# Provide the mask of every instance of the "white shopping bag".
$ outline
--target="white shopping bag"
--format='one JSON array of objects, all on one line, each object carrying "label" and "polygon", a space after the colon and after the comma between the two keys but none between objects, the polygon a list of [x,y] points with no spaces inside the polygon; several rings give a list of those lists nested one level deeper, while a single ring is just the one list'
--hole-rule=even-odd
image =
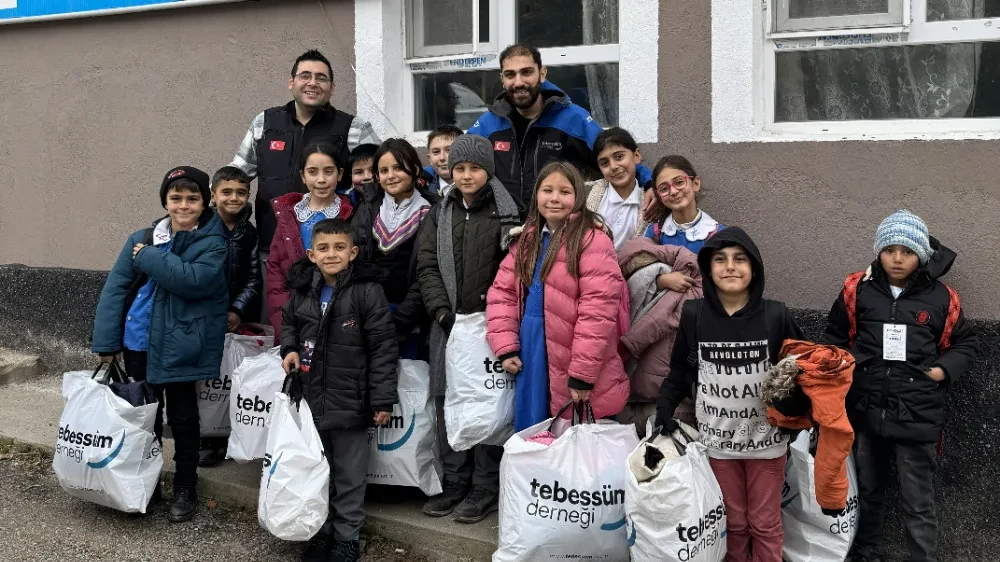
[{"label": "white shopping bag", "polygon": [[197,385],[199,416],[202,437],[228,437],[231,429],[229,406],[233,374],[245,358],[263,354],[273,346],[273,328],[266,327],[271,335],[243,335],[226,332],[223,357],[219,378],[215,379],[199,381]]},{"label": "white shopping bag", "polygon": [[290,541],[306,541],[313,537],[327,520],[328,514],[330,469],[311,411],[304,399],[296,406],[286,393],[278,393],[274,399],[271,428],[267,441],[259,492],[258,517],[260,524],[277,538]]},{"label": "white shopping bag", "polygon": [[514,402],[514,377],[504,371],[486,340],[487,319],[484,313],[457,316],[446,346],[446,390],[444,408],[448,442],[455,451],[467,450],[478,444],[501,445],[513,434]]},{"label": "white shopping bag", "polygon": [[63,379],[62,392],[65,406],[60,419],[53,463],[53,469],[62,488],[75,497],[125,512],[144,512],[158,481],[163,462],[161,449],[153,434],[157,408],[156,403],[135,407],[113,393],[109,387],[94,380],[90,372],[66,372]]},{"label": "white shopping bag", "polygon": [[373,484],[419,487],[425,494],[432,496],[442,493],[440,461],[436,458],[434,445],[437,431],[437,422],[434,401],[429,392],[429,367],[426,362],[402,359],[399,365],[398,392],[399,402],[395,405],[388,425],[371,429],[369,435],[371,450],[368,463],[367,482]]},{"label": "white shopping bag", "polygon": [[280,392],[286,375],[282,367],[276,347],[269,352],[245,359],[233,373],[230,406],[231,431],[228,442],[227,457],[242,462],[264,457],[274,398]]},{"label": "white shopping bag", "polygon": [[[610,562],[629,562],[629,554],[625,507],[625,475],[627,471],[627,454],[639,443],[634,424],[623,425],[611,422],[592,423],[569,426],[569,420],[551,419],[514,434],[505,445],[500,471],[499,528],[499,548],[492,557],[493,562],[535,562],[545,560],[600,560]],[[532,437],[551,428],[556,438],[550,445],[528,441]]]},{"label": "white shopping bag", "polygon": [[810,432],[802,431],[790,447],[790,457],[786,466],[785,483],[782,496],[782,523],[784,531],[783,556],[787,562],[811,562],[819,560],[833,562],[841,562],[846,559],[858,528],[859,505],[858,490],[853,457],[847,456],[848,492],[846,510],[842,515],[835,517],[824,515],[816,500],[814,470],[815,461],[810,451]]},{"label": "white shopping bag", "polygon": [[632,466],[647,466],[645,458],[647,447],[658,435],[649,435],[629,456],[625,500],[629,524],[628,538],[632,562],[721,562],[726,556],[727,519],[721,489],[711,468],[705,446],[676,431],[673,438],[660,447],[671,446],[676,447],[675,454],[668,456],[656,475],[640,483]]}]

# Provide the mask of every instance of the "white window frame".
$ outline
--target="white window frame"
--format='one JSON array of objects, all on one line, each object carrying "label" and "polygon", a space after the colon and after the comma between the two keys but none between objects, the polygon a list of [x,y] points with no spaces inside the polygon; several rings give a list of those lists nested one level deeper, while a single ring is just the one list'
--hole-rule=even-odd
[{"label": "white window frame", "polygon": [[[514,42],[516,22],[516,0],[491,0],[491,41],[470,52],[418,57],[408,55],[405,27],[408,0],[355,0],[355,24],[358,115],[371,122],[381,138],[402,136],[419,148],[426,146],[427,131],[415,131],[414,83],[416,75],[438,71],[475,70],[495,70],[499,81],[498,53],[507,45]],[[619,64],[619,125],[631,131],[638,143],[656,143],[658,135],[659,102],[657,98],[658,4],[649,0],[619,0],[619,44],[593,45],[540,49],[543,62],[548,67],[606,63]]]},{"label": "white window frame", "polygon": [[804,18],[790,18],[790,5],[793,0],[774,0],[774,32],[791,32],[817,30],[870,28],[894,25],[898,26],[903,25],[904,21],[905,0],[888,0],[888,11],[884,13],[877,13],[853,15]]},{"label": "white window frame", "polygon": [[769,11],[778,0],[762,0],[758,2],[734,3],[727,0],[713,0],[712,18],[713,142],[792,142],[796,141],[1000,139],[1000,118],[972,118],[775,122],[775,92],[776,56],[778,52],[838,48],[855,48],[859,45],[889,46],[990,41],[1000,40],[1000,18],[941,21],[927,21],[925,0],[907,0],[904,8],[908,13],[903,25],[839,31],[773,32],[773,20]]},{"label": "white window frame", "polygon": [[425,15],[424,5],[427,0],[411,0],[406,3],[407,17],[404,22],[413,22],[412,31],[409,35],[408,55],[412,57],[435,57],[496,50],[497,25],[498,7],[495,1],[489,2],[490,18],[489,36],[492,41],[480,42],[482,32],[479,28],[480,13],[480,0],[468,0],[472,5],[471,16],[472,31],[470,43],[461,44],[441,45],[428,46],[424,44],[424,27],[423,22]]}]

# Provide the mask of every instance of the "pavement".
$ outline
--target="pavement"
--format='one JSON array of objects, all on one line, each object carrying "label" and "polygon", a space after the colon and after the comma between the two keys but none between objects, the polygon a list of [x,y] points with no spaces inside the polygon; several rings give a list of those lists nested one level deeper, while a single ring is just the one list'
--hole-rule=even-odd
[{"label": "pavement", "polygon": [[[298,560],[303,544],[281,541],[260,530],[254,512],[227,508],[201,509],[191,521],[181,524],[171,524],[166,520],[164,507],[155,508],[149,515],[125,514],[73,498],[62,490],[50,468],[51,456],[44,451],[0,440],[0,560],[24,562],[74,561],[185,562],[196,560],[200,562],[285,560]],[[427,562],[403,548],[377,538],[365,537],[362,562]]]},{"label": "pavement", "polygon": [[[434,562],[457,562],[488,561],[497,545],[498,525],[496,513],[476,525],[457,524],[450,518],[428,518],[420,512],[422,498],[415,497],[411,490],[400,489],[390,503],[369,502],[366,506],[367,513],[366,532],[401,545],[410,552]],[[0,435],[53,452],[63,405],[61,395],[61,376],[46,376],[28,381],[0,386]],[[199,497],[204,502],[212,498],[221,506],[255,514],[261,470],[261,462],[238,464],[230,460],[215,467],[199,469]],[[173,474],[172,441],[165,442],[165,463],[163,477],[169,483]],[[84,507],[85,502],[73,500],[74,510],[81,513],[92,508]],[[102,509],[103,517],[128,517]],[[5,516],[0,512],[0,530],[4,525]],[[22,558],[0,556],[0,559],[22,560]],[[258,527],[257,532],[264,537],[269,534]],[[69,528],[69,533],[89,533]],[[6,478],[0,473],[0,483]]]}]

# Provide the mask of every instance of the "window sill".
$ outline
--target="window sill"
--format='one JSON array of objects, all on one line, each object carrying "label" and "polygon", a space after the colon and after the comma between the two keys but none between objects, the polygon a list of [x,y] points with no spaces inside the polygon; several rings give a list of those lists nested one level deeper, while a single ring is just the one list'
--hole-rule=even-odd
[{"label": "window sill", "polygon": [[887,120],[863,122],[822,122],[773,124],[762,128],[756,142],[828,142],[851,141],[903,141],[918,140],[923,141],[946,140],[1000,140],[1000,118],[977,118],[973,120],[955,119],[929,120]]}]

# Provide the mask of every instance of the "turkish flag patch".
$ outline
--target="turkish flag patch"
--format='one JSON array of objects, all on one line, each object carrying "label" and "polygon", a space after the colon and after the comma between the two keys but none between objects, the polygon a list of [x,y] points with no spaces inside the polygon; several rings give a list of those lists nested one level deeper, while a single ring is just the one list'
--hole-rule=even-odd
[{"label": "turkish flag patch", "polygon": [[510,143],[505,141],[496,141],[494,145],[494,151],[501,151],[506,152],[510,150]]},{"label": "turkish flag patch", "polygon": [[283,151],[285,148],[285,141],[270,141],[270,150],[275,151]]}]

